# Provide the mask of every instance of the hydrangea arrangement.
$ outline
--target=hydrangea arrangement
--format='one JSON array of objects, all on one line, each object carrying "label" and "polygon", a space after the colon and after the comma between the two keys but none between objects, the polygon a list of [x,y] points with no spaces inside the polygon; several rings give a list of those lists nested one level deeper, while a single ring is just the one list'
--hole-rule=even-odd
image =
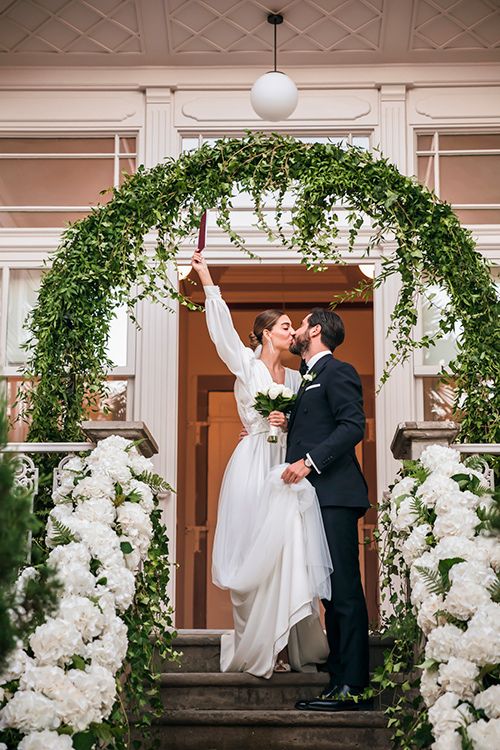
[{"label": "hydrangea arrangement", "polygon": [[[122,617],[133,602],[137,576],[147,556],[153,532],[151,514],[155,507],[154,495],[148,479],[154,477],[152,461],[140,455],[133,443],[116,435],[101,441],[87,458],[72,457],[60,472],[58,485],[53,494],[54,506],[48,517],[46,543],[51,550],[47,562],[55,570],[62,585],[57,612],[36,627],[26,643],[19,643],[0,678],[0,730],[12,729],[19,738],[18,750],[69,750],[73,748],[72,735],[98,725],[110,716],[117,697],[117,674],[123,664],[128,648],[127,627]],[[19,592],[37,570],[28,567],[21,573],[17,585]]]},{"label": "hydrangea arrangement", "polygon": [[498,537],[487,520],[494,501],[490,488],[482,473],[462,463],[458,451],[436,445],[426,449],[412,471],[393,487],[390,496],[390,517],[392,524],[393,542],[400,554],[402,569],[409,569],[411,600],[419,627],[426,637],[425,654],[419,690],[428,709],[428,716],[434,738],[432,750],[489,750],[500,745],[500,546]]}]

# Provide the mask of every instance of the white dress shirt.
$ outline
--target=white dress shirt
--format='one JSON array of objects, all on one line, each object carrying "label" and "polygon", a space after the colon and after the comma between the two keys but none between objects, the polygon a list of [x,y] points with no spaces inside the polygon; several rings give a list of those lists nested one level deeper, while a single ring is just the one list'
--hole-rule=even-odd
[{"label": "white dress shirt", "polygon": [[[321,351],[312,356],[307,363],[308,373],[317,361],[318,362],[322,357],[328,355],[332,356],[332,353],[328,350],[324,351]],[[307,453],[306,456],[307,457],[318,474],[322,474],[319,470],[312,459],[309,453]]]}]

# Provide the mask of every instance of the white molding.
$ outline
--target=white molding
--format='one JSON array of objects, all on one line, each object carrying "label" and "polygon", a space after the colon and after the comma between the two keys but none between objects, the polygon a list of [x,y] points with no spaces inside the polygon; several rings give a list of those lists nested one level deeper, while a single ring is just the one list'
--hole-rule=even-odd
[{"label": "white molding", "polygon": [[406,87],[402,85],[383,85],[380,89],[380,145],[383,155],[397,167],[401,173],[406,174],[406,139],[407,135],[406,118]]}]

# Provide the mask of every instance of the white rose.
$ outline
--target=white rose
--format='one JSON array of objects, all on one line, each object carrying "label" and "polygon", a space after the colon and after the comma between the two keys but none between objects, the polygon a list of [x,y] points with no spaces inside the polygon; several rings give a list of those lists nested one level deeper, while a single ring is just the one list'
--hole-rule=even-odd
[{"label": "white rose", "polygon": [[18,750],[73,750],[73,744],[70,736],[66,735],[61,735],[56,732],[45,730],[40,732],[32,732],[24,737],[18,745]]},{"label": "white rose", "polygon": [[449,476],[458,473],[462,473],[464,467],[460,460],[460,455],[458,451],[442,445],[431,445],[424,450],[421,455],[419,460],[428,471],[440,473]]},{"label": "white rose", "polygon": [[456,625],[446,624],[437,627],[429,633],[425,651],[426,659],[433,659],[439,662],[446,662],[452,656],[461,656],[463,647],[462,644],[464,636],[463,632]]},{"label": "white rose", "polygon": [[459,490],[459,486],[457,482],[442,474],[433,473],[421,484],[416,493],[416,496],[429,508],[434,508],[438,499],[445,495],[456,494]]},{"label": "white rose", "polygon": [[34,632],[30,637],[29,642],[35,657],[40,665],[49,664],[58,664],[63,665],[75,654],[82,654],[84,649],[82,638],[80,633],[75,626],[65,621],[58,618],[50,618],[43,624],[37,627]]},{"label": "white rose", "polygon": [[289,399],[293,397],[295,395],[294,394],[293,390],[287,387],[284,387],[282,393],[283,397]]},{"label": "white rose", "polygon": [[429,707],[434,704],[438,697],[443,693],[443,689],[438,682],[438,673],[436,670],[424,669],[421,676],[420,687],[420,692],[427,707]]},{"label": "white rose", "polygon": [[436,538],[440,539],[447,536],[465,536],[471,539],[475,534],[475,527],[479,524],[479,519],[474,511],[466,508],[456,508],[438,516],[434,525],[434,534]]},{"label": "white rose", "polygon": [[473,743],[474,750],[493,750],[500,747],[500,719],[493,719],[487,722],[481,718],[479,721],[468,726],[467,731],[469,737]]},{"label": "white rose", "polygon": [[442,733],[436,741],[431,745],[431,750],[461,750],[462,746],[461,738],[457,731],[450,730]]},{"label": "white rose", "polygon": [[472,718],[472,713],[469,707],[465,704],[460,704],[458,696],[451,692],[446,692],[436,700],[433,706],[428,709],[429,720],[433,727],[433,732],[436,739],[446,732],[457,729]]},{"label": "white rose", "polygon": [[465,659],[458,657],[450,657],[448,664],[441,664],[439,668],[438,680],[444,689],[455,694],[462,700],[468,700],[472,699],[478,688],[477,680],[479,673],[479,669],[477,665]]},{"label": "white rose", "polygon": [[436,615],[438,611],[443,610],[443,599],[441,596],[434,594],[428,594],[428,596],[422,599],[421,605],[417,612],[417,623],[425,635],[428,635],[430,631],[437,627],[438,625],[445,624],[444,618]]},{"label": "white rose", "polygon": [[482,709],[488,718],[493,719],[500,719],[500,685],[493,685],[477,694],[474,699],[474,707],[477,709]]},{"label": "white rose", "polygon": [[274,383],[269,387],[268,394],[269,398],[272,400],[276,399],[277,397],[281,395],[282,391],[282,387],[280,384]]},{"label": "white rose", "polygon": [[426,538],[431,532],[431,527],[428,523],[418,525],[414,528],[408,537],[404,542],[401,549],[404,560],[408,566],[415,560],[422,555],[428,546]]},{"label": "white rose", "polygon": [[29,732],[33,730],[52,729],[56,729],[60,724],[53,701],[39,693],[28,691],[18,690],[11,699],[0,712],[0,728],[10,728],[17,729],[23,732]]}]

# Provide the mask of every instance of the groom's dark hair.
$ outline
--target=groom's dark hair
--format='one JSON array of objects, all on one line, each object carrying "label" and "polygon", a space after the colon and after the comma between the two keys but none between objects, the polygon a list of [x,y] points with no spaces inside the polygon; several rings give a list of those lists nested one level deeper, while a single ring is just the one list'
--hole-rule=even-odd
[{"label": "groom's dark hair", "polygon": [[339,315],[332,311],[322,308],[317,307],[312,309],[308,320],[309,329],[317,325],[321,326],[321,333],[320,335],[322,343],[332,352],[343,343],[345,336],[345,330],[343,322]]}]

